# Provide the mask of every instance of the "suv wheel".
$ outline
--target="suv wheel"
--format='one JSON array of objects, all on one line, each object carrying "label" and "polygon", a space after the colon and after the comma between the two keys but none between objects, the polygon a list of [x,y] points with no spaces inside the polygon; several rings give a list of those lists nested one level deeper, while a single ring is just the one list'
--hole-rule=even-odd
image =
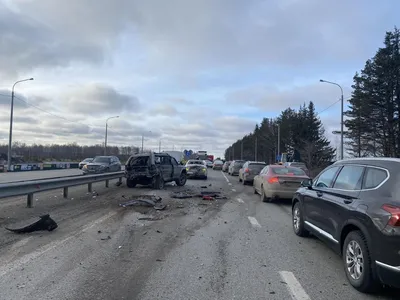
[{"label": "suv wheel", "polygon": [[343,245],[343,261],[346,275],[350,283],[353,287],[361,292],[371,292],[376,290],[378,286],[377,282],[374,279],[372,269],[372,262],[366,239],[362,232],[358,230],[351,232],[347,235]]},{"label": "suv wheel", "polygon": [[292,223],[295,234],[301,237],[305,237],[309,235],[309,232],[305,229],[304,222],[303,212],[301,207],[300,202],[296,202],[292,210]]},{"label": "suv wheel", "polygon": [[127,187],[130,188],[134,188],[136,186],[136,182],[133,180],[127,179],[126,182]]},{"label": "suv wheel", "polygon": [[156,189],[163,189],[164,187],[164,180],[162,176],[160,175],[158,175],[153,178],[153,188]]},{"label": "suv wheel", "polygon": [[179,179],[174,182],[179,186],[183,186],[185,185],[187,180],[187,176],[186,173],[182,172],[180,175]]}]

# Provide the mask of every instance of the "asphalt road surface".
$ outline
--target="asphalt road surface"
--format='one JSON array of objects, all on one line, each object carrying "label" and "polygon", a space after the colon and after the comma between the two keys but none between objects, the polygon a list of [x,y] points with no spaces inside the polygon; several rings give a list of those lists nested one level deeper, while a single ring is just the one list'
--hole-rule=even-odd
[{"label": "asphalt road surface", "polygon": [[[70,188],[70,199],[63,199],[60,191],[47,192],[35,194],[34,209],[25,208],[25,197],[0,200],[0,299],[160,299],[178,300],[183,299],[293,299],[297,300],[352,299],[398,299],[399,290],[387,289],[378,295],[366,295],[359,293],[348,284],[344,274],[341,259],[316,238],[298,238],[291,229],[290,201],[274,204],[262,203],[259,196],[253,194],[252,187],[239,184],[237,178],[210,170],[208,180],[189,180],[185,187],[167,186],[163,191],[155,191],[142,187],[128,189],[124,184],[118,187],[112,184],[106,189],[103,183],[94,184],[95,194],[88,194],[85,187]],[[19,235],[3,230],[5,226],[16,227],[18,222],[34,218],[44,213],[49,213],[59,226],[55,231]],[[143,207],[121,207],[117,205],[133,195],[152,194],[160,195],[167,207],[163,212]],[[170,198],[170,192],[183,191],[221,191],[230,197],[226,200],[207,201],[199,198],[179,199]]]},{"label": "asphalt road surface", "polygon": [[[83,174],[82,170],[78,169],[62,169],[60,170],[53,170],[31,171],[24,171],[18,172],[0,173],[0,183],[4,183],[20,181],[24,181],[40,179],[46,179],[58,177],[81,175]],[[122,170],[124,170],[124,166],[122,166]]]},{"label": "asphalt road surface", "polygon": [[30,180],[60,177],[78,175],[82,175],[82,170],[78,169],[65,169],[63,170],[53,170],[31,171],[12,172],[0,173],[0,183],[14,182],[19,181],[25,181]]}]

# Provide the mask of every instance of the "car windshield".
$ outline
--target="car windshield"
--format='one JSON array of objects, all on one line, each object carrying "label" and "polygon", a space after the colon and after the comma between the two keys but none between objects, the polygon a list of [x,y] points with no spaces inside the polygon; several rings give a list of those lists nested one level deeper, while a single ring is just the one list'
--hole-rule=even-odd
[{"label": "car windshield", "polygon": [[215,163],[213,164],[223,164],[223,162],[219,160],[217,160],[213,162]]},{"label": "car windshield", "polygon": [[302,176],[306,176],[305,172],[302,169],[294,167],[275,167],[271,168],[273,173],[279,175],[289,175]]},{"label": "car windshield", "polygon": [[110,162],[110,158],[108,157],[95,157],[93,160],[94,163],[108,163]]},{"label": "car windshield", "polygon": [[140,157],[136,157],[132,158],[129,164],[131,166],[143,166],[147,165],[149,158],[149,156],[138,156]]},{"label": "car windshield", "polygon": [[89,162],[93,161],[93,158],[87,158],[82,161],[84,162]]},{"label": "car windshield", "polygon": [[203,165],[205,164],[201,161],[189,161],[188,160],[187,165]]},{"label": "car windshield", "polygon": [[239,167],[244,166],[242,165],[246,162],[242,161],[235,161],[234,164],[234,166],[238,166]]}]

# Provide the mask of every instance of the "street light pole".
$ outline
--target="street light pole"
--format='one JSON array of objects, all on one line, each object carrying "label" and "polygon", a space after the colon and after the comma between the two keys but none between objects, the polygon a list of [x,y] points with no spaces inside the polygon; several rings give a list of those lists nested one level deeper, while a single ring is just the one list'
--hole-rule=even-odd
[{"label": "street light pole", "polygon": [[[144,151],[144,133],[142,133],[141,149],[142,154]],[[148,131],[148,133],[151,133],[151,131]]]},{"label": "street light pole", "polygon": [[115,116],[107,118],[106,123],[105,139],[104,155],[105,157],[107,154],[107,146],[108,130],[108,121],[111,119],[115,118],[119,118],[119,116]]},{"label": "street light pole", "polygon": [[241,160],[243,160],[243,140],[242,138],[241,145]]},{"label": "street light pole", "polygon": [[344,103],[343,88],[338,84],[334,82],[327,81],[322,79],[320,79],[320,82],[326,83],[338,86],[340,88],[341,92],[341,135],[340,154],[340,159],[343,160],[344,156],[344,115]]},{"label": "street light pole", "polygon": [[8,152],[8,156],[7,160],[8,162],[7,167],[7,171],[10,171],[11,167],[12,149],[12,137],[13,121],[13,117],[14,97],[14,89],[16,85],[17,84],[21,82],[27,81],[34,80],[34,78],[27,78],[29,79],[25,79],[17,81],[13,84],[12,88],[11,101],[10,120],[9,137]]}]

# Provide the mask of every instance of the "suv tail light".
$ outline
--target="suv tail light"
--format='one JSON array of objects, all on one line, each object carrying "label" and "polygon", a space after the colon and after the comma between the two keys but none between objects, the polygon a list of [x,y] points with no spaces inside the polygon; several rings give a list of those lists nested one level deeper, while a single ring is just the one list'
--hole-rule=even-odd
[{"label": "suv tail light", "polygon": [[382,207],[382,209],[391,214],[391,218],[389,220],[387,225],[389,225],[393,227],[400,227],[400,207],[395,206],[388,204],[384,204]]},{"label": "suv tail light", "polygon": [[276,183],[279,183],[279,181],[278,177],[271,177],[268,179],[268,183],[272,184]]}]

